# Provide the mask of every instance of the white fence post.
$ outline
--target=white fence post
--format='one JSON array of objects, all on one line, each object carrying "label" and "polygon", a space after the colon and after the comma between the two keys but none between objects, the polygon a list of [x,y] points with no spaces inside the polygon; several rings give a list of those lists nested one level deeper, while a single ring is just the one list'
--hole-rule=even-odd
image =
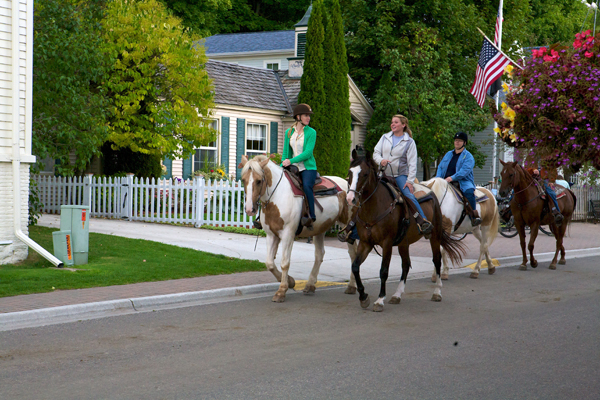
[{"label": "white fence post", "polygon": [[194,176],[194,186],[196,190],[197,194],[196,201],[196,210],[195,227],[201,227],[204,223],[205,193],[204,189],[205,187],[205,182],[203,177],[199,176]]},{"label": "white fence post", "polygon": [[122,207],[121,218],[131,221],[132,215],[133,193],[133,181],[134,173],[127,173],[125,178],[121,185],[121,203]]},{"label": "white fence post", "polygon": [[91,214],[91,199],[92,183],[93,173],[89,173],[84,176],[83,183],[83,205],[88,206],[90,206],[90,216]]}]

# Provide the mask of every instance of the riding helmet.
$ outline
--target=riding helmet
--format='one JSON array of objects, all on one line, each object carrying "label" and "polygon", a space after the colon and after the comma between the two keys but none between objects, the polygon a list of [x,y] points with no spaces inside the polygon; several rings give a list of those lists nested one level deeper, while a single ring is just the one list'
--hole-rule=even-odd
[{"label": "riding helmet", "polygon": [[302,103],[297,105],[296,105],[293,110],[293,114],[294,118],[298,115],[307,114],[313,114],[312,108],[307,104]]},{"label": "riding helmet", "polygon": [[468,141],[468,137],[466,133],[463,132],[459,132],[454,135],[454,140],[458,139],[463,141],[465,145],[466,145]]}]

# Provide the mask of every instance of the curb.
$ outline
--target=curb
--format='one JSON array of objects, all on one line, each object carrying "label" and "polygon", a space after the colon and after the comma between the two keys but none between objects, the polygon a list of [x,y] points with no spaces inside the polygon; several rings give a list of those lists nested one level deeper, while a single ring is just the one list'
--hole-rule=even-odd
[{"label": "curb", "polygon": [[279,283],[252,285],[193,292],[188,292],[154,296],[96,302],[62,306],[0,314],[0,331],[4,331],[23,328],[77,321],[77,320],[99,318],[119,314],[124,314],[147,311],[158,308],[187,304],[191,304],[216,298],[236,297],[259,294],[277,290]]}]

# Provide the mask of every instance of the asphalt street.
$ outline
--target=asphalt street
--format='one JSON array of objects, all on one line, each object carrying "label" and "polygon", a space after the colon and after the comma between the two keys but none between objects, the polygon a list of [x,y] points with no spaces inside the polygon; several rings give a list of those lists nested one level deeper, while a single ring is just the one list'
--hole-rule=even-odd
[{"label": "asphalt street", "polygon": [[[600,366],[600,256],[574,259],[554,272],[544,266],[520,272],[516,267],[503,268],[485,279],[473,280],[464,274],[453,275],[444,285],[442,303],[430,302],[433,286],[429,279],[411,280],[400,306],[387,304],[381,314],[361,309],[356,295],[345,295],[342,288],[321,289],[314,295],[290,294],[284,304],[274,304],[268,295],[189,307],[0,332],[0,399],[353,399],[364,398],[391,399],[599,399],[600,381],[597,377]],[[374,299],[379,285],[368,284],[368,291]],[[397,282],[388,283],[388,299],[396,288]]]}]

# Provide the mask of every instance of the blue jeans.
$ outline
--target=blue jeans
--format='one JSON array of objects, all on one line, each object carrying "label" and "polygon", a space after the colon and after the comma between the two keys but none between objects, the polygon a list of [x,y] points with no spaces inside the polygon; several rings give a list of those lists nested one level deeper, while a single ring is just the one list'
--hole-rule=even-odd
[{"label": "blue jeans", "polygon": [[552,200],[558,212],[560,212],[560,209],[557,200],[556,194],[553,190],[549,185],[547,180],[544,180],[544,184],[545,190],[547,194]]},{"label": "blue jeans", "polygon": [[423,219],[427,219],[420,205],[414,195],[410,191],[408,187],[403,187],[406,183],[407,179],[407,175],[401,175],[396,177],[395,178],[396,182],[398,186],[399,187],[406,198],[411,200],[414,203],[415,207]]},{"label": "blue jeans", "polygon": [[463,193],[465,197],[468,201],[471,207],[475,212],[476,208],[476,201],[474,193],[475,189],[473,188],[471,188],[464,191],[463,192]]},{"label": "blue jeans", "polygon": [[315,183],[317,175],[317,170],[305,170],[300,172],[302,180],[303,186],[303,190],[307,200],[309,209],[309,213],[311,218],[315,218],[314,203],[314,198],[313,187]]}]

